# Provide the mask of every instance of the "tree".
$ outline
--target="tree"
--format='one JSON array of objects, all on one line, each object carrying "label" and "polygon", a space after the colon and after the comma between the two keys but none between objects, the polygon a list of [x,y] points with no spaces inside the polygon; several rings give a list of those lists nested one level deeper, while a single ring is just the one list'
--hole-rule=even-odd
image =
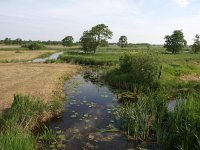
[{"label": "tree", "polygon": [[164,49],[165,47],[167,51],[174,53],[176,53],[182,50],[187,43],[185,39],[184,40],[184,36],[182,30],[175,30],[172,35],[169,35],[165,36],[165,40]]},{"label": "tree", "polygon": [[118,45],[122,47],[122,48],[127,46],[128,42],[127,41],[127,37],[123,35],[123,36],[120,37],[118,43]]},{"label": "tree", "polygon": [[104,24],[100,24],[95,26],[90,30],[89,31],[85,31],[80,39],[80,44],[81,42],[84,51],[87,52],[93,52],[95,53],[97,48],[101,43],[103,41],[108,39],[112,39],[111,38],[113,34],[112,31],[109,30],[108,26],[107,26]]},{"label": "tree", "polygon": [[194,43],[192,46],[192,50],[195,54],[196,53],[200,51],[200,37],[197,33],[195,36]]},{"label": "tree", "polygon": [[12,42],[11,38],[5,38],[4,40],[4,44],[8,45],[11,44],[12,44]]},{"label": "tree", "polygon": [[65,46],[73,46],[73,42],[74,40],[72,36],[66,36],[62,41],[62,45]]},{"label": "tree", "polygon": [[80,42],[82,45],[82,49],[83,47],[84,52],[88,53],[89,52],[94,52],[94,50],[96,46],[95,40],[94,39],[91,33],[89,32],[91,31],[84,31],[82,37],[80,38]]},{"label": "tree", "polygon": [[12,44],[16,44],[21,45],[23,41],[21,40],[23,39],[18,38],[14,40],[13,40]]}]

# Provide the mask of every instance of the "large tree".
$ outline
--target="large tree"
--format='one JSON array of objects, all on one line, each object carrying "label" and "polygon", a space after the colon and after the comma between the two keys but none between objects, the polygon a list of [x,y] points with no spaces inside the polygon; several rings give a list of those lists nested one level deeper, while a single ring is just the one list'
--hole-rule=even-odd
[{"label": "large tree", "polygon": [[195,36],[194,44],[192,45],[192,49],[194,53],[200,52],[200,36],[198,34],[196,35]]},{"label": "large tree", "polygon": [[66,36],[62,41],[62,45],[65,46],[73,46],[73,42],[74,40],[72,36]]},{"label": "large tree", "polygon": [[165,36],[165,40],[164,49],[165,47],[167,51],[174,53],[176,53],[182,50],[187,43],[185,39],[184,40],[184,36],[182,30],[175,30],[172,35],[169,35]]},{"label": "large tree", "polygon": [[80,39],[80,44],[81,42],[84,51],[87,52],[93,52],[95,53],[97,49],[97,48],[101,43],[101,42],[111,38],[113,34],[108,27],[104,24],[100,24],[95,26],[90,30],[89,31],[85,31]]},{"label": "large tree", "polygon": [[123,35],[123,36],[120,37],[118,43],[118,45],[122,47],[122,48],[127,46],[128,42],[127,41],[127,37]]}]

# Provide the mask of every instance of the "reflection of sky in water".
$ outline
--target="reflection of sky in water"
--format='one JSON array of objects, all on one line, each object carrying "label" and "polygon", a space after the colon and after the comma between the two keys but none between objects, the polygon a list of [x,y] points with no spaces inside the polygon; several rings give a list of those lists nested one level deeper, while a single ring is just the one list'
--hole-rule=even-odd
[{"label": "reflection of sky in water", "polygon": [[[85,80],[81,75],[77,75],[75,78],[66,83],[65,88],[66,94],[68,95],[67,99],[66,110],[62,115],[60,119],[55,120],[50,123],[50,128],[55,130],[58,127],[64,134],[66,138],[66,144],[68,148],[75,149],[81,149],[84,147],[89,149],[93,148],[98,149],[99,148],[103,149],[110,147],[109,149],[127,149],[129,146],[127,139],[124,135],[120,133],[116,127],[119,127],[119,121],[116,120],[113,114],[119,106],[116,96],[112,92],[106,85],[100,86],[97,85],[88,80]],[[116,132],[107,132],[103,133],[102,131],[106,131],[107,130],[111,130]]]},{"label": "reflection of sky in water", "polygon": [[46,58],[41,58],[35,59],[31,62],[45,62],[47,60],[51,60],[56,59],[62,54],[64,53],[62,52],[58,52],[60,53],[55,53],[50,56]]}]

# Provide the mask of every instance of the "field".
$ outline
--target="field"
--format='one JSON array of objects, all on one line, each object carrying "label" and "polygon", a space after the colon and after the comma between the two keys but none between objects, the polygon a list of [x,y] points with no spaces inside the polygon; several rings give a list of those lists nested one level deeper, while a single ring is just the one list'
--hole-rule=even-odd
[{"label": "field", "polygon": [[46,56],[56,52],[55,50],[45,50],[29,51],[24,51],[26,50],[21,51],[17,50],[18,51],[13,51],[9,50],[11,51],[5,50],[7,51],[3,50],[5,51],[0,51],[0,62],[22,62],[27,61],[40,57]]},{"label": "field", "polygon": [[51,100],[52,96],[52,91],[56,89],[56,84],[59,80],[58,79],[63,76],[69,77],[76,73],[78,68],[77,66],[65,64],[41,64],[21,63],[2,63],[4,64],[0,64],[0,84],[1,82],[0,91],[0,99],[1,103],[0,106],[0,110],[2,110],[11,106],[13,99],[14,94],[21,94],[26,95],[28,94],[40,97],[44,99],[46,101]]}]

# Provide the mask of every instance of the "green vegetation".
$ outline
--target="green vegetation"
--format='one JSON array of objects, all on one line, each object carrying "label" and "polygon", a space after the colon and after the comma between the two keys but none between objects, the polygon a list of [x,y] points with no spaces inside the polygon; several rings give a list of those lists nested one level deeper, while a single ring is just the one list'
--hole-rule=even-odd
[{"label": "green vegetation", "polygon": [[108,72],[105,76],[105,80],[108,82],[112,85],[122,88],[131,89],[136,91],[141,88],[152,88],[156,86],[158,78],[159,66],[159,62],[157,58],[153,55],[147,54],[137,53],[135,54],[127,53],[120,57],[119,63],[119,67],[113,69]]},{"label": "green vegetation", "polygon": [[199,125],[200,121],[199,112],[200,108],[199,97],[195,97],[190,95],[182,98],[180,102],[176,105],[173,111],[169,111],[168,104],[168,99],[169,93],[163,91],[159,91],[152,94],[147,97],[146,96],[141,98],[135,103],[125,103],[118,112],[118,114],[121,119],[121,125],[122,129],[126,130],[126,131],[129,136],[133,136],[136,141],[152,141],[152,142],[156,141],[160,148],[165,149],[185,149],[183,150],[190,149],[199,149],[200,147],[199,139],[200,139]]},{"label": "green vegetation", "polygon": [[82,37],[80,39],[80,43],[82,44],[82,48],[84,52],[89,53],[87,52],[91,52],[95,53],[97,49],[97,47],[102,43],[102,39],[104,42],[106,39],[110,39],[112,37],[113,33],[109,30],[108,26],[107,26],[103,24],[99,24],[93,27],[92,28],[92,29],[88,31],[84,31]]},{"label": "green vegetation", "polygon": [[200,36],[198,34],[194,37],[197,39],[194,40],[194,44],[192,45],[192,49],[194,53],[196,53],[200,51]]},{"label": "green vegetation", "polygon": [[184,38],[183,32],[180,30],[175,30],[172,35],[169,35],[165,36],[165,42],[164,47],[165,47],[167,51],[174,53],[176,53],[182,50],[187,43],[185,39]]},{"label": "green vegetation", "polygon": [[[14,97],[14,101],[6,116],[3,118],[2,125],[3,130],[0,134],[0,146],[1,148],[10,150],[15,149],[25,150],[29,149],[32,150],[37,148],[38,147],[37,142],[39,140],[37,136],[33,136],[31,130],[35,129],[35,128],[40,126],[41,122],[45,121],[51,117],[55,115],[56,115],[63,110],[63,103],[55,101],[51,103],[47,104],[35,97],[25,96],[15,95]],[[46,137],[44,140],[48,137],[44,135],[48,133],[45,130],[43,137]],[[49,133],[49,137],[51,137],[50,135]],[[53,138],[48,138],[51,139]],[[40,141],[42,140],[41,138]]]},{"label": "green vegetation", "polygon": [[73,46],[73,42],[74,40],[72,36],[66,36],[62,41],[62,45],[68,47],[66,46],[70,47],[68,46]]},{"label": "green vegetation", "polygon": [[61,60],[61,62],[73,63],[77,64],[92,65],[110,65],[115,64],[117,63],[119,58],[121,54],[119,53],[99,53],[93,54],[72,52],[71,53],[67,52],[63,54],[64,55],[59,56],[59,60]]},{"label": "green vegetation", "polygon": [[50,56],[56,52],[48,52],[43,54],[42,54],[37,57],[38,58],[46,58]]},{"label": "green vegetation", "polygon": [[[51,60],[51,62],[63,62],[88,65],[106,65],[111,68],[106,70],[103,78],[105,82],[120,89],[127,89],[126,94],[122,92],[119,100],[121,103],[121,107],[118,111],[118,116],[120,120],[122,130],[126,131],[129,138],[133,138],[136,142],[141,143],[142,141],[151,142],[159,146],[159,149],[200,149],[200,99],[199,95],[200,89],[200,84],[199,80],[200,72],[200,54],[196,54],[199,50],[199,36],[197,36],[192,47],[183,48],[186,44],[183,34],[181,30],[177,30],[171,35],[165,37],[166,41],[164,48],[161,46],[146,44],[127,44],[127,38],[123,35],[119,40],[120,48],[117,44],[107,47],[107,39],[111,38],[112,32],[103,23],[94,27],[89,31],[85,31],[80,41],[82,45],[83,51],[79,51],[80,46],[67,48],[59,47],[55,48],[66,50],[64,54],[60,56],[58,60]],[[48,120],[44,116],[60,115],[59,114],[63,107],[63,102],[58,100],[46,104],[36,98],[25,96],[14,96],[14,102],[7,115],[0,118],[0,122],[2,130],[0,134],[0,146],[4,149],[32,149],[40,148],[38,141],[49,145],[51,140],[55,140],[53,132],[44,127],[44,131],[42,135],[38,136],[33,136],[31,130],[40,125],[43,121]],[[176,101],[176,105],[172,110],[168,108],[169,101]],[[48,53],[39,57],[46,57],[52,53]],[[35,45],[33,45],[33,49],[38,49]],[[68,42],[65,46],[71,46]],[[24,47],[28,49],[30,45]],[[9,44],[10,40],[6,39]],[[166,50],[171,53],[164,52]],[[47,49],[54,49],[51,47]],[[173,53],[179,53],[176,55]]]},{"label": "green vegetation", "polygon": [[121,36],[119,39],[118,44],[121,48],[126,47],[128,43],[127,38],[126,36]]},{"label": "green vegetation", "polygon": [[44,45],[40,43],[36,42],[32,42],[30,43],[24,44],[23,43],[22,48],[28,48],[30,50],[39,50],[44,48]]}]

